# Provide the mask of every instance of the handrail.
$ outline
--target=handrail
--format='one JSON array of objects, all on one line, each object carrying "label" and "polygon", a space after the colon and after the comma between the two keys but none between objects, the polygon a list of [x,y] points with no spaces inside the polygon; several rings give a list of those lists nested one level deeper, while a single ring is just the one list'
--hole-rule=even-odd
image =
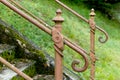
[{"label": "handrail", "polygon": [[[29,15],[41,23],[47,27],[52,30],[52,26],[51,26],[46,23],[44,23],[46,22],[41,19],[37,17],[33,14],[31,13],[26,9],[19,4],[13,0],[8,0],[10,1],[16,5],[17,7],[21,9]],[[79,46],[71,41],[69,41],[71,40],[66,37],[67,36],[61,35],[64,36],[64,40],[65,44],[67,42],[69,42],[79,49],[80,49],[85,53],[87,54],[87,52]]]},{"label": "handrail", "polygon": [[[59,1],[61,0],[54,0],[66,9],[71,12],[78,17],[84,21],[89,24],[89,20],[88,20],[79,14],[75,11],[70,8],[61,2]],[[95,28],[99,30],[103,33],[104,33],[106,38],[105,39],[105,40],[102,39],[104,38],[100,36],[98,40],[100,41],[98,42],[104,43],[108,40],[108,36],[107,32],[106,32],[101,28],[99,26],[95,25],[97,27]]]},{"label": "handrail", "polygon": [[[94,80],[95,78],[95,64],[96,60],[95,51],[95,30],[97,29],[103,33],[104,33],[105,37],[105,40],[104,38],[100,36],[98,39],[99,42],[104,43],[108,40],[108,34],[101,28],[95,24],[94,19],[95,16],[94,9],[91,9],[90,18],[89,20],[88,20],[73,10],[61,2],[59,1],[61,0],[55,0],[55,1],[69,11],[75,15],[79,18],[81,19],[90,25],[90,63],[91,61],[90,67],[91,65],[90,72],[90,80]],[[76,63],[78,62],[77,60]]]},{"label": "handrail", "polygon": [[[11,9],[15,12],[17,13],[26,19],[30,22],[32,23],[42,30],[50,35],[51,35],[51,30],[43,25],[39,23],[40,22],[35,19],[29,16],[25,13],[11,4],[7,1],[5,0],[0,0],[1,4],[2,3]],[[77,46],[79,45],[74,44],[70,41],[65,38],[64,39],[64,43],[71,48],[80,54],[84,59],[85,63],[83,67],[79,69],[77,68],[80,72],[85,71],[88,67],[88,62],[89,64],[88,60],[87,55],[85,50],[79,47]],[[77,64],[79,63],[74,63],[74,65]],[[76,68],[75,66],[74,68]]]},{"label": "handrail", "polygon": [[49,28],[51,29],[53,28],[41,19],[37,17],[30,12],[19,4],[15,1],[13,0],[8,0],[12,3],[16,5],[15,6],[19,8],[23,11],[25,12],[32,17],[37,20],[44,25]]},{"label": "handrail", "polygon": [[27,80],[33,80],[33,79],[21,71],[13,65],[11,64],[3,58],[1,56],[0,58],[0,62],[7,66],[19,75]]},{"label": "handrail", "polygon": [[2,3],[17,13],[26,19],[30,22],[32,22],[34,24],[39,28],[46,32],[50,35],[51,34],[51,30],[47,28],[43,25],[41,24],[36,20],[26,14],[22,11],[17,8],[11,4],[6,0],[0,0],[1,4]]},{"label": "handrail", "polygon": [[[61,25],[64,20],[61,16],[61,10],[57,10],[56,14],[57,14],[55,18],[52,20],[55,22],[55,26],[53,28],[47,24],[41,19],[35,16],[27,10],[24,8],[19,4],[13,0],[8,0],[10,1],[4,0],[0,0],[0,2],[1,2],[8,7],[26,19],[30,22],[32,23],[45,32],[52,36],[52,39],[54,42],[55,56],[55,61],[56,65],[55,70],[55,79],[58,80],[62,80],[62,59],[63,55],[62,53],[64,45],[65,44],[74,50],[82,56],[85,62],[84,66],[81,68],[77,68],[75,65],[81,63],[77,60],[74,60],[72,63],[72,67],[74,71],[81,72],[85,71],[88,67],[88,62],[87,53],[84,49],[72,42],[67,38],[63,35],[61,33],[61,29],[62,25]],[[71,12],[75,15],[80,18],[84,21],[88,23],[90,26],[90,53],[91,65],[90,63],[91,67],[91,71],[90,78],[93,80],[94,80],[95,76],[95,64],[96,60],[95,53],[95,29],[97,29],[102,32],[104,33],[106,38],[104,39],[103,37],[99,37],[99,42],[104,43],[108,40],[108,34],[101,28],[96,25],[95,26],[94,18],[95,16],[94,9],[92,9],[90,15],[90,19],[88,20],[70,8],[58,0],[54,0],[58,3]],[[12,3],[9,3],[10,2]]]}]

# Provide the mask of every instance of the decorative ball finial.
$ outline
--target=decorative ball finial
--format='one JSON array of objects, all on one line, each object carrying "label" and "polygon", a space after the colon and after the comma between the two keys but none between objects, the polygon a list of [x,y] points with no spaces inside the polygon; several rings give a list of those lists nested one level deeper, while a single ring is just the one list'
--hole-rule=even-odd
[{"label": "decorative ball finial", "polygon": [[90,14],[90,16],[95,16],[96,14],[95,15],[95,11],[92,7]]},{"label": "decorative ball finial", "polygon": [[62,12],[61,9],[58,9],[56,12],[57,16],[59,13],[61,16]]},{"label": "decorative ball finial", "polygon": [[54,22],[63,22],[64,20],[61,16],[62,12],[61,9],[58,9],[56,12],[56,17],[54,18],[53,19]]}]

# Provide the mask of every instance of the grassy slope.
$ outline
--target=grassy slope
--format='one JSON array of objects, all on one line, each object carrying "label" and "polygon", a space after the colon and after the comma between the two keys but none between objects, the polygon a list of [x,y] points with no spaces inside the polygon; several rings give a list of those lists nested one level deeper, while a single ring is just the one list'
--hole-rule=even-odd
[{"label": "grassy slope", "polygon": [[[119,25],[117,22],[109,20],[102,15],[101,13],[97,12],[96,13],[96,24],[100,26],[106,30],[108,32],[109,36],[109,40],[106,44],[102,44],[97,41],[98,36],[101,35],[103,35],[98,31],[96,31],[96,55],[99,59],[100,60],[96,62],[96,80],[119,80],[120,78],[120,63],[119,65],[120,59],[119,60],[120,51],[119,47],[120,43],[120,37],[119,32],[120,30]],[[53,26],[54,24],[52,21],[52,19],[55,15],[55,11],[59,8],[61,8],[63,12],[63,17],[65,18],[65,22],[63,24],[63,34],[70,38],[70,39],[80,45],[86,50],[89,52],[89,25],[79,19],[55,3],[54,0],[22,0],[16,0],[18,1],[25,7],[37,16],[41,18],[47,22],[49,24]],[[35,28],[35,26],[25,20],[1,4],[0,5],[0,18],[1,18],[11,24],[22,33],[33,41],[44,49],[48,51],[52,56],[54,55],[53,52],[54,52],[53,48],[53,44],[50,36],[49,36],[45,33],[37,28]],[[70,68],[71,63],[71,59],[72,60],[77,58],[80,59],[79,55],[67,47],[65,45],[64,56],[64,64]],[[72,8],[87,18],[89,18],[89,10],[82,4],[81,4],[77,6],[75,4],[65,3],[68,4]],[[83,73],[83,77],[84,75],[87,79],[89,76],[89,69]]]}]

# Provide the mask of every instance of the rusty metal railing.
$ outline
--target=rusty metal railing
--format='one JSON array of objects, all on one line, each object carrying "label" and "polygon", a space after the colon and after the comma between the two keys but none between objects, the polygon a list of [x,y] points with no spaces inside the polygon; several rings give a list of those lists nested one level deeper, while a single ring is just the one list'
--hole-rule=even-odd
[{"label": "rusty metal railing", "polygon": [[95,64],[96,60],[95,53],[95,29],[96,29],[94,20],[95,12],[94,14],[94,9],[92,9],[90,15],[89,23],[90,27],[90,55],[91,63],[91,67],[90,76],[91,74],[90,79],[93,80],[94,80],[95,76]]},{"label": "rusty metal railing", "polygon": [[[66,9],[71,12],[79,18],[83,20],[84,21],[89,24],[89,20],[88,20],[84,17],[79,14],[75,11],[64,4],[65,3],[60,2],[60,0],[55,0],[55,1]],[[96,29],[97,29],[105,34],[105,38],[106,37],[104,41],[103,38],[104,37],[99,37],[99,39],[98,39],[101,43],[105,43],[108,39],[108,36],[107,32],[106,32],[101,28],[99,26],[95,25]]]},{"label": "rusty metal railing", "polygon": [[105,34],[105,39],[102,39],[104,38],[100,36],[98,40],[100,41],[98,42],[105,43],[108,39],[108,35],[103,29],[96,25],[95,24],[94,20],[95,12],[94,14],[94,9],[92,9],[90,15],[90,19],[88,20],[82,16],[72,9],[67,6],[59,0],[55,0],[55,1],[66,9],[71,12],[79,18],[81,19],[90,25],[90,56],[91,62],[90,66],[91,64],[90,76],[90,80],[95,80],[95,64],[96,60],[95,53],[95,30],[97,29]]},{"label": "rusty metal railing", "polygon": [[[10,2],[15,4],[15,6],[25,12],[29,15],[35,19],[39,22],[43,24],[45,26],[52,30],[52,26],[51,26],[46,23],[41,19],[37,17],[23,7],[19,4],[13,0],[9,0]],[[83,52],[87,54],[87,52],[79,46],[74,43],[67,38],[67,37],[63,35],[65,40],[64,42],[68,44],[70,44],[70,43],[77,47],[77,48],[82,50]]]},{"label": "rusty metal railing", "polygon": [[21,71],[13,65],[11,64],[3,58],[1,56],[0,58],[0,62],[7,66],[12,70],[22,77],[27,80],[33,80],[33,79]]},{"label": "rusty metal railing", "polygon": [[[47,33],[52,36],[53,41],[54,41],[55,57],[55,80],[61,80],[63,79],[62,62],[63,55],[62,52],[64,49],[64,44],[65,44],[80,54],[83,58],[85,63],[83,67],[82,68],[78,68],[74,65],[79,64],[79,61],[78,60],[74,60],[72,63],[72,66],[73,70],[78,71],[76,72],[81,72],[85,71],[88,67],[88,63],[87,52],[82,48],[76,44],[72,42],[67,38],[61,34],[62,26],[63,25],[61,25],[64,20],[61,16],[61,10],[57,10],[57,14],[55,18],[52,20],[55,22],[55,26],[53,28],[47,24],[42,20],[39,18],[38,18],[31,13],[16,2],[13,0],[9,0],[9,2],[6,0],[0,0],[1,4],[2,3],[26,19],[30,22],[37,26],[39,28]],[[90,32],[91,36],[90,47],[91,45],[90,50],[91,66],[91,80],[94,80],[95,72],[95,60],[96,62],[95,53],[94,42],[95,29],[97,29],[104,33],[106,37],[104,41],[102,37],[99,38],[99,40],[102,44],[103,43],[107,41],[108,40],[108,36],[106,32],[102,29],[95,25],[94,18],[95,15],[94,10],[91,10],[90,16],[90,20],[88,20],[83,17],[76,12],[71,9],[58,0],[55,1],[57,2],[64,7],[80,18],[86,22],[90,24],[90,28],[91,28]],[[13,4],[15,5],[12,5]]]},{"label": "rusty metal railing", "polygon": [[[62,59],[60,58],[63,56],[62,53],[63,49],[60,47],[65,45],[63,44],[65,44],[80,54],[83,58],[85,62],[84,66],[82,68],[78,68],[74,65],[79,64],[78,61],[73,61],[72,66],[73,64],[73,69],[77,71],[81,72],[86,70],[88,66],[88,60],[86,52],[87,53],[84,49],[83,49],[74,43],[73,43],[62,35],[59,31],[60,31],[60,28],[62,20],[60,20],[59,16],[60,18],[61,14],[60,16],[61,12],[60,10],[57,11],[57,15],[55,19],[54,17],[55,24],[56,22],[55,28],[52,29],[52,30],[48,28],[41,24],[38,20],[33,17],[30,16],[24,12],[17,8],[6,0],[0,0],[1,4],[2,3],[11,9],[15,12],[17,13],[32,23],[42,30],[49,34],[50,35],[52,35],[52,38],[55,44],[54,45],[56,46],[54,46],[56,53],[56,60],[57,58],[56,63],[58,63],[59,65],[59,62],[60,60],[60,63],[61,64],[62,64],[62,60]],[[63,74],[62,69],[62,65],[61,65],[60,66],[56,67],[55,68],[55,79],[57,80],[61,80],[63,79],[62,72]],[[60,41],[61,43],[58,42]],[[57,64],[55,65],[57,66]],[[59,76],[60,75],[62,76]]]}]

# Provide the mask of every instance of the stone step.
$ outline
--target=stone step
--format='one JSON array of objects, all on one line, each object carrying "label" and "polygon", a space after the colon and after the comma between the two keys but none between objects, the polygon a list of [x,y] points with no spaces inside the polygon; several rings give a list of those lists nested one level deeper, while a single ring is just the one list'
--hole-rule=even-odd
[{"label": "stone step", "polygon": [[0,44],[0,54],[6,51],[9,51],[14,50],[15,46],[13,46],[6,44]]},{"label": "stone step", "polygon": [[[17,76],[17,73],[16,73],[10,69],[6,67],[0,71],[0,80],[11,80],[13,77]],[[15,64],[14,64],[20,71],[24,71],[25,70],[31,66],[35,64],[35,61],[30,61],[30,60],[27,62],[18,62]]]},{"label": "stone step", "polygon": [[54,75],[37,75],[33,77],[33,80],[54,80]]}]

